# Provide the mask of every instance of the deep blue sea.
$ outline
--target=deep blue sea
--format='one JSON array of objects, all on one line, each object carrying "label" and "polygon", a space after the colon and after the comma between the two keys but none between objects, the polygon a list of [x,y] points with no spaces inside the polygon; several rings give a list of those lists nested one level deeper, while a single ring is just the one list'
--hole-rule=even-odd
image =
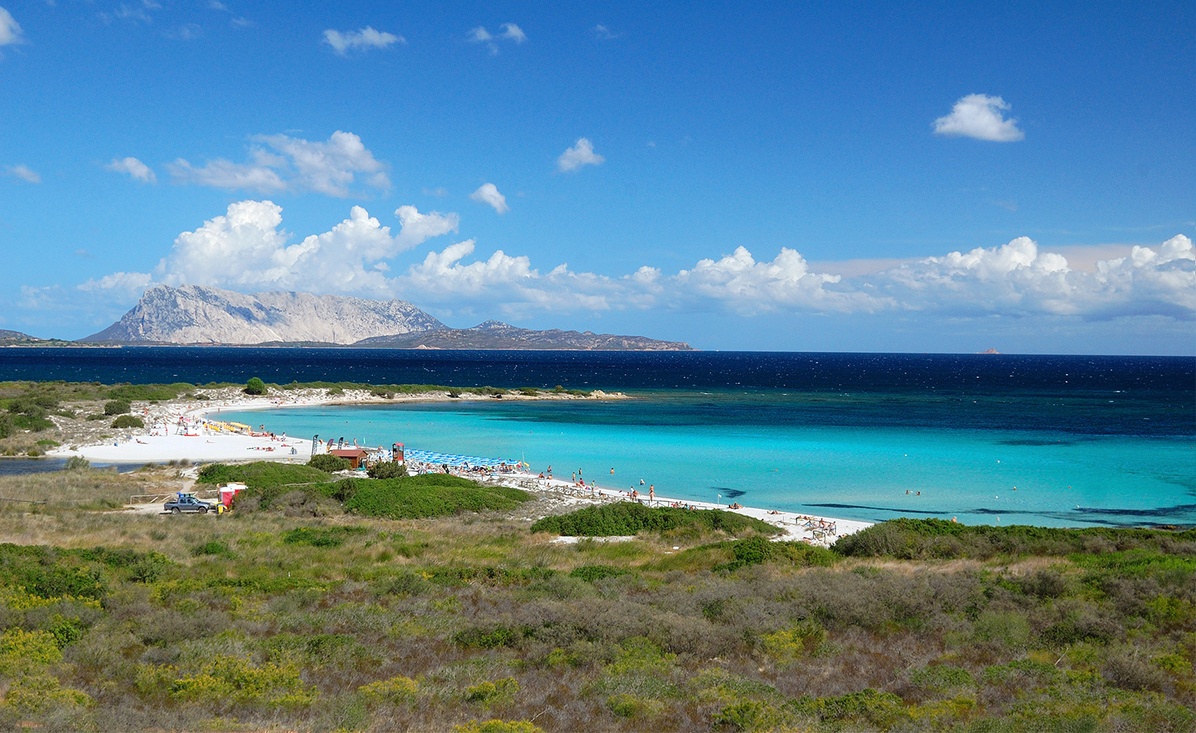
[{"label": "deep blue sea", "polygon": [[121,349],[0,349],[0,379],[56,379],[106,382],[244,381],[253,375],[277,383],[315,380],[512,387],[524,386],[622,390],[636,399],[615,402],[490,400],[436,404],[282,409],[243,415],[244,420],[293,435],[355,438],[373,446],[402,442],[413,448],[528,460],[539,471],[551,465],[559,478],[582,468],[584,477],[616,490],[651,482],[661,495],[701,500],[734,499],[746,504],[867,520],[907,516],[957,517],[962,522],[1063,526],[1196,524],[1196,359],[1189,357],[1133,357],[687,352],[445,352],[338,349],[129,348]]}]

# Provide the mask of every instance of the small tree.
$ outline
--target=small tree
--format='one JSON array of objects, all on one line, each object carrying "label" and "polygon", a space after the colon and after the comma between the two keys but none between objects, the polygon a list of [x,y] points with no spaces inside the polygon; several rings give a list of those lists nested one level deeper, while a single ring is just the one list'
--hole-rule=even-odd
[{"label": "small tree", "polygon": [[109,416],[129,413],[131,408],[130,402],[123,400],[112,400],[104,404],[104,414]]},{"label": "small tree", "polygon": [[338,456],[326,454],[318,454],[311,457],[307,465],[313,468],[330,473],[349,469],[351,464],[348,459]]},{"label": "small tree", "polygon": [[121,415],[112,423],[112,427],[120,429],[127,428],[144,428],[144,423],[141,418],[131,415]]},{"label": "small tree", "polygon": [[387,461],[382,461],[374,464],[368,467],[367,474],[370,478],[383,479],[408,477],[408,473],[404,464]]},{"label": "small tree", "polygon": [[250,395],[267,395],[267,388],[263,380],[257,377],[249,379],[244,389],[244,393]]}]

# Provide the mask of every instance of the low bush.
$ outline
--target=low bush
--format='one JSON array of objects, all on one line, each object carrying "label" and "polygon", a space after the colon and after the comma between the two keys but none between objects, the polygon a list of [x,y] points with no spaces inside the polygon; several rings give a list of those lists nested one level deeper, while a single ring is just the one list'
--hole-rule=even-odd
[{"label": "low bush", "polygon": [[1183,531],[1097,528],[1071,529],[1015,525],[1011,526],[966,525],[943,520],[900,518],[876,524],[862,531],[838,540],[833,547],[835,552],[845,556],[866,557],[888,556],[903,559],[991,558],[997,555],[1020,555],[1059,556],[1087,552],[1090,544],[1102,542],[1111,550],[1151,549],[1169,554],[1191,554],[1196,544],[1196,528]]},{"label": "low bush", "polygon": [[248,380],[243,390],[244,394],[258,396],[265,395],[269,392],[263,380],[257,377],[253,377]]},{"label": "low bush", "polygon": [[226,543],[214,540],[192,547],[191,554],[198,557],[203,556],[232,556],[232,552]]},{"label": "low bush", "polygon": [[382,461],[369,466],[367,470],[367,474],[370,478],[377,479],[383,479],[402,478],[408,476],[408,472],[406,466],[401,463],[389,461]]},{"label": "low bush", "polygon": [[419,690],[417,681],[407,677],[399,676],[371,683],[358,688],[358,693],[369,703],[373,705],[379,705],[383,704],[396,705],[410,704],[414,701]]},{"label": "low bush", "polygon": [[887,729],[904,716],[905,712],[902,699],[893,693],[882,693],[870,687],[861,691],[838,696],[816,697],[804,696],[793,703],[794,709],[799,713],[816,717],[824,721],[849,722]]},{"label": "low bush", "polygon": [[461,646],[482,649],[491,649],[517,646],[522,641],[524,634],[523,629],[499,625],[490,625],[488,626],[477,626],[464,629],[453,636],[453,640]]},{"label": "low bush", "polygon": [[245,483],[250,489],[259,489],[292,485],[307,485],[329,481],[332,477],[323,471],[309,466],[295,465],[264,461],[243,465],[209,464],[200,469],[197,482],[203,484],[221,484],[231,482]]},{"label": "low bush", "polygon": [[396,519],[446,516],[465,511],[510,510],[532,497],[519,489],[483,486],[468,480],[443,474],[428,474],[406,478],[361,480],[348,479],[340,483],[335,491],[345,497],[344,510],[363,515]]},{"label": "low bush", "polygon": [[64,470],[71,471],[81,471],[90,469],[91,465],[87,459],[81,456],[70,456],[67,460],[64,466]]},{"label": "low bush", "polygon": [[811,620],[807,620],[790,628],[760,637],[761,648],[769,657],[782,666],[791,665],[801,658],[815,654],[827,638],[827,633],[819,624]]},{"label": "low bush", "polygon": [[114,420],[111,427],[119,429],[136,428],[144,428],[144,421],[139,417],[131,415],[121,415]]},{"label": "low bush", "polygon": [[714,546],[729,546],[734,556],[734,561],[714,568],[721,570],[735,570],[741,567],[769,562],[779,562],[800,567],[831,566],[836,558],[829,550],[799,542],[773,542],[762,536],[753,536],[745,539],[723,543]]},{"label": "low bush", "polygon": [[665,531],[685,527],[699,527],[706,530],[719,530],[734,535],[752,532],[765,535],[776,535],[780,530],[768,523],[732,512],[717,510],[691,510],[669,507],[648,507],[636,502],[621,502],[588,507],[563,515],[545,517],[532,525],[531,532],[547,532],[568,536],[619,536],[634,535],[644,531]]},{"label": "low bush", "polygon": [[195,672],[177,678],[170,686],[170,695],[177,700],[226,707],[231,704],[259,704],[275,707],[297,707],[310,704],[315,699],[316,691],[305,686],[295,667],[271,664],[255,665],[250,659],[227,655],[220,655],[205,662]]},{"label": "low bush", "polygon": [[328,454],[318,454],[311,457],[306,465],[312,468],[328,473],[334,473],[338,471],[347,470],[350,468],[351,464],[349,460],[345,458]]},{"label": "low bush", "polygon": [[111,416],[125,414],[130,412],[131,406],[130,402],[126,400],[112,400],[105,403],[104,408],[104,415]]},{"label": "low bush", "polygon": [[480,704],[486,706],[499,705],[512,702],[519,689],[519,684],[512,676],[494,681],[484,681],[476,685],[467,687],[464,692],[463,697],[466,701]]}]

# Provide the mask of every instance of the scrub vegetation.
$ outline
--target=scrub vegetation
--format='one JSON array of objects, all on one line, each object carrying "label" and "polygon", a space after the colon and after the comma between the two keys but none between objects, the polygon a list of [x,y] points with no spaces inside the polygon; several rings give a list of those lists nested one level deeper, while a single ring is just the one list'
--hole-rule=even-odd
[{"label": "scrub vegetation", "polygon": [[[179,483],[175,470],[163,467],[123,475],[81,467],[52,474],[0,478],[0,497],[30,497],[46,503],[0,502],[0,729],[90,730],[503,731],[956,731],[962,733],[1196,731],[1196,531],[970,528],[932,520],[883,523],[827,550],[770,540],[753,526],[703,520],[672,525],[669,513],[647,514],[628,542],[553,544],[549,528],[526,517],[538,503],[449,477],[339,480],[313,467],[205,467],[205,480],[244,480],[253,487],[229,516],[157,516],[110,510],[123,497]],[[642,514],[635,509],[598,513],[588,509],[555,519],[553,526],[580,531]]]}]

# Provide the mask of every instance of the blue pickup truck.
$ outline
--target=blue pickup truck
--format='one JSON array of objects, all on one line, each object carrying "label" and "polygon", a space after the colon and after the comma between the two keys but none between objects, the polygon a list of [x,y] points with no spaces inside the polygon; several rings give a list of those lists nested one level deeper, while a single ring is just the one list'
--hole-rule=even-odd
[{"label": "blue pickup truck", "polygon": [[191,493],[185,492],[178,492],[175,499],[169,501],[164,504],[164,512],[175,514],[179,514],[187,512],[205,514],[216,509],[215,503],[200,500]]}]

